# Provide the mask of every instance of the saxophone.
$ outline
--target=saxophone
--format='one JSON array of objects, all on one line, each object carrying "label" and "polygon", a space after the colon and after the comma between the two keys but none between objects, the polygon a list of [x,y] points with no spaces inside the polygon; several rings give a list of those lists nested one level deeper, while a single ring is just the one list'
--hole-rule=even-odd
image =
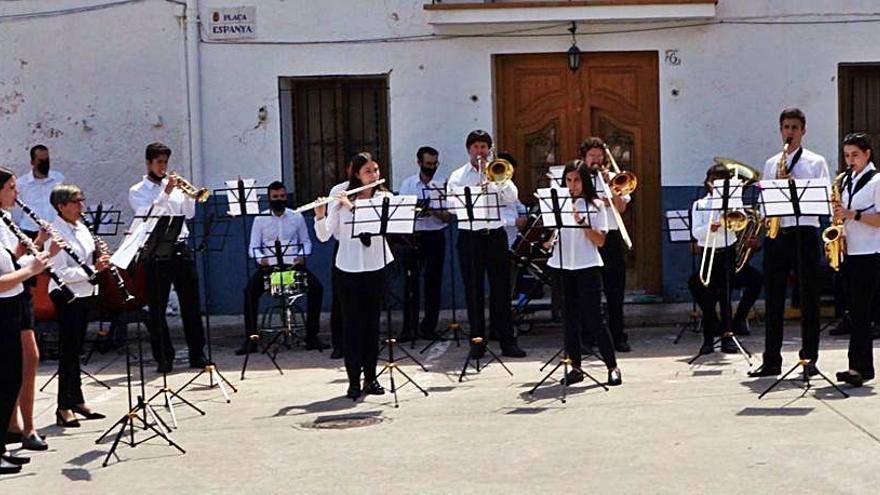
[{"label": "saxophone", "polygon": [[[786,159],[791,141],[791,138],[786,138],[783,146],[783,150],[777,168],[776,179],[786,179],[790,178],[787,168]],[[766,236],[770,239],[775,239],[777,236],[781,227],[781,217],[772,217],[766,219]]]},{"label": "saxophone", "polygon": [[[822,239],[824,243],[824,252],[829,265],[834,271],[838,271],[844,259],[846,252],[846,240],[844,226],[844,220],[835,218],[830,226],[825,229],[822,234]],[[831,200],[832,208],[835,209],[841,205],[841,185],[844,178],[850,172],[850,168],[844,172],[839,174],[835,179],[832,188]]]}]

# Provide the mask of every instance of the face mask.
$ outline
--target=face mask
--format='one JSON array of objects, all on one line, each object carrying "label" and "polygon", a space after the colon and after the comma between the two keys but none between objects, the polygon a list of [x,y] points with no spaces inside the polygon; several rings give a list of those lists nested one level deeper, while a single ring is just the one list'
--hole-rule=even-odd
[{"label": "face mask", "polygon": [[420,170],[423,175],[429,179],[433,178],[436,172],[436,168],[429,168],[424,166],[420,166]]},{"label": "face mask", "polygon": [[160,182],[164,179],[164,176],[160,176],[151,171],[149,171],[148,174],[149,177],[155,181]]},{"label": "face mask", "polygon": [[47,159],[46,160],[42,160],[37,164],[37,168],[38,172],[42,175],[48,175],[48,174],[50,170],[50,161],[51,160]]},{"label": "face mask", "polygon": [[286,200],[282,200],[278,199],[279,200],[270,200],[269,202],[270,206],[273,211],[278,212],[284,211],[286,207]]}]

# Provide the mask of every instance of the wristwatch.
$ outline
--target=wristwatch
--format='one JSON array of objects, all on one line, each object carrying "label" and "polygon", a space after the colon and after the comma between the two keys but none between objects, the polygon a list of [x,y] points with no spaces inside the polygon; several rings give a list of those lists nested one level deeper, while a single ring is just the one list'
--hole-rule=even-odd
[{"label": "wristwatch", "polygon": [[854,220],[856,221],[860,221],[862,214],[862,212],[857,210],[854,216]]}]

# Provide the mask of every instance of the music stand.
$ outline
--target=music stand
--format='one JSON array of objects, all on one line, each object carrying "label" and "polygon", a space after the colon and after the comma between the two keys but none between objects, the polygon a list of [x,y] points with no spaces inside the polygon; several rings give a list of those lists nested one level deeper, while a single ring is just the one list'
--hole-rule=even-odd
[{"label": "music stand", "polygon": [[[565,266],[564,255],[563,234],[565,229],[575,229],[579,231],[592,226],[589,216],[597,211],[586,205],[584,211],[577,212],[587,220],[587,227],[577,223],[572,212],[576,209],[575,200],[570,194],[568,188],[552,188],[538,189],[535,194],[539,201],[541,213],[543,228],[548,229],[556,229],[556,248],[559,253],[559,270],[561,283]],[[564,377],[561,381],[562,387],[561,402],[566,404],[569,367],[572,363],[564,344],[561,351],[562,359],[528,392],[531,396],[562,366]],[[580,367],[576,370],[608,392],[608,388]],[[564,282],[560,288],[563,302],[565,299]],[[566,315],[565,318],[577,318],[581,315]],[[578,329],[579,341],[582,332]],[[597,316],[601,317],[601,313]]]},{"label": "music stand", "polygon": [[[462,186],[460,187],[453,187],[451,192],[447,191],[447,199],[452,207],[452,212],[460,222],[464,216],[473,234],[475,224],[481,223],[486,229],[488,222],[501,220],[501,208],[498,193],[485,191],[481,186]],[[487,328],[479,329],[471,328],[471,335],[470,340],[471,346],[482,346],[490,355],[490,359],[481,365],[481,356],[473,359],[476,372],[478,373],[492,362],[496,361],[513,377],[512,372],[489,346],[488,339],[485,333]],[[483,283],[476,283],[476,279],[482,281],[483,273],[477,274],[474,264],[473,256],[469,261],[472,279],[464,282],[473,286],[470,304],[473,313],[477,311],[475,299],[477,287],[482,287]],[[470,348],[459,377],[461,383],[467,371],[468,366],[472,364]],[[473,254],[473,244],[472,235],[468,235],[468,251]],[[481,331],[485,334],[480,336],[473,336],[474,331]]]},{"label": "music stand", "polygon": [[[267,260],[273,262],[271,270],[265,272],[271,284],[272,278],[278,278],[282,284],[293,283],[294,281],[285,281],[282,274],[287,271],[294,271],[294,257],[304,257],[309,253],[304,253],[303,243],[294,243],[282,244],[280,240],[276,239],[272,247],[266,246],[255,248],[251,259],[262,267],[262,261]],[[260,353],[266,355],[271,361],[276,369],[283,375],[283,371],[276,359],[280,345],[277,341],[283,336],[285,345],[290,349],[289,338],[302,342],[306,342],[293,331],[291,308],[295,301],[307,293],[305,292],[287,293],[285,288],[280,295],[271,295],[281,300],[282,327],[263,347]],[[257,330],[257,334],[247,336],[246,351],[241,373],[241,379],[244,379],[249,361],[250,351],[250,342],[259,342],[262,328]],[[252,309],[257,312],[257,307]],[[269,349],[274,349],[270,354]],[[264,249],[269,251],[267,255]]]},{"label": "music stand", "polygon": [[205,317],[205,326],[208,362],[199,373],[194,376],[182,386],[178,388],[177,393],[181,392],[203,375],[207,373],[209,378],[208,389],[218,387],[222,393],[227,403],[232,402],[226,390],[224,383],[230,387],[235,394],[237,389],[220,371],[218,366],[213,359],[211,326],[210,321],[210,291],[209,276],[211,272],[209,262],[210,254],[222,252],[225,246],[226,240],[229,236],[228,232],[230,223],[228,218],[215,219],[215,212],[209,212],[201,221],[197,221],[195,225],[201,227],[200,235],[195,237],[195,247],[194,252],[200,253],[203,271],[202,280],[204,297]]},{"label": "music stand", "polygon": [[[139,256],[143,257],[150,268],[147,272],[149,278],[158,273],[160,262],[172,259],[175,253],[175,247],[183,227],[185,218],[181,215],[162,215],[155,218],[155,223],[151,222],[151,218],[146,218],[146,225],[153,225]],[[164,400],[165,407],[171,416],[174,427],[178,427],[176,416],[172,399],[176,398],[202,415],[207,414],[203,410],[196,406],[181,395],[179,390],[175,391],[168,386],[167,377],[167,372],[162,371],[162,387],[146,401],[148,404],[161,395]],[[160,341],[161,360],[165,360],[165,344]],[[158,289],[158,284],[149,282],[148,286],[153,290]]]},{"label": "music stand", "polygon": [[[711,219],[717,212],[717,220],[722,222],[721,228],[724,232],[724,243],[726,247],[731,234],[722,221],[730,211],[743,209],[742,197],[744,182],[736,178],[732,179],[721,179],[713,181],[711,193],[705,208],[701,208],[702,211],[709,211]],[[752,367],[751,354],[740,342],[732,327],[732,282],[730,260],[728,255],[724,257],[725,268],[725,283],[727,302],[727,314],[721,314],[721,325],[728,325],[713,342],[713,348],[720,347],[725,338],[730,338],[734,343],[739,353],[744,359],[750,368]],[[705,354],[699,352],[687,362],[690,366]],[[709,250],[709,245],[703,248]],[[717,236],[712,236],[714,240]],[[702,265],[700,269],[702,275]]]},{"label": "music stand", "polygon": [[[829,204],[828,189],[830,185],[827,178],[817,179],[772,179],[759,182],[760,192],[760,201],[765,218],[795,216],[796,226],[800,225],[800,216],[826,216],[831,215]],[[797,363],[758,396],[759,400],[780,384],[800,366],[802,370],[802,379],[805,392],[811,389],[810,375],[806,367],[811,364],[811,360],[799,356]],[[841,389],[821,372],[813,362],[813,367],[819,376],[846,398],[848,394]],[[795,229],[798,237],[798,260],[797,269],[800,270],[802,254],[800,248],[800,229]],[[800,272],[797,277],[802,280]]]},{"label": "music stand", "polygon": [[[451,224],[447,223],[446,229],[448,233],[449,245],[449,281],[451,293],[451,303],[452,319],[443,332],[437,334],[435,338],[421,349],[418,353],[423,354],[434,345],[439,342],[445,340],[445,336],[451,331],[456,343],[456,347],[460,347],[460,339],[461,325],[457,319],[457,300],[454,265],[455,263],[455,248],[453,240]],[[427,206],[422,209],[422,212],[427,213],[449,210],[446,203],[446,189],[445,184],[442,186],[426,188],[429,196]],[[432,181],[431,186],[435,186]]]},{"label": "music stand", "polygon": [[[687,244],[689,247],[691,262],[691,277],[696,273],[696,250],[691,247],[694,240],[691,230],[692,219],[691,218],[691,212],[688,208],[687,210],[668,210],[665,215],[666,225],[667,239],[670,244]],[[696,302],[696,299],[692,297],[691,311],[687,322],[680,324],[680,330],[674,340],[673,344],[677,344],[686,331],[691,330],[695,333],[700,333],[702,327],[702,323]]]},{"label": "music stand", "polygon": [[[369,238],[378,237],[383,246],[383,266],[388,266],[386,234],[397,234],[410,235],[414,232],[416,196],[394,196],[382,195],[364,199],[357,199],[352,210],[351,231],[351,238]],[[398,363],[401,359],[394,358],[394,350],[397,344],[392,327],[390,304],[386,302],[387,336],[383,346],[388,349],[388,356],[382,369],[376,376],[376,380],[386,371],[388,371],[395,408],[399,407],[397,390],[409,382],[427,397],[429,393],[399,367]],[[428,370],[401,345],[400,350],[426,372]],[[399,387],[395,386],[394,371],[398,372],[407,380]]]}]

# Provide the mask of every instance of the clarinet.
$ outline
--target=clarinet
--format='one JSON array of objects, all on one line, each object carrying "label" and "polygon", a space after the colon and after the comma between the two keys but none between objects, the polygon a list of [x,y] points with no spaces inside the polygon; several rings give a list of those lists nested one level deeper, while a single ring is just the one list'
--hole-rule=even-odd
[{"label": "clarinet", "polygon": [[[53,226],[48,222],[40,217],[27,205],[17,198],[15,203],[42,229],[49,233],[56,242],[61,237]],[[63,249],[71,258],[86,274],[90,283],[96,286],[97,282],[97,274],[78,254],[74,249],[65,243],[59,243]]]},{"label": "clarinet", "polygon": [[[0,217],[9,229],[19,240],[26,248],[28,252],[35,256],[41,252],[36,245],[12,220],[11,215],[5,212],[0,212]],[[51,268],[47,266],[46,271],[52,280],[56,283],[62,294],[68,303],[72,302],[77,297]]]},{"label": "clarinet", "polygon": [[[134,300],[134,296],[129,292],[121,275],[115,265],[110,264],[108,269],[121,295],[123,296],[124,304],[126,304]],[[105,254],[110,255],[110,249],[106,242],[93,231],[92,231],[90,227],[89,231],[96,246],[98,251],[101,255]],[[89,226],[86,220],[86,215],[81,212],[81,218],[88,228]]]}]

